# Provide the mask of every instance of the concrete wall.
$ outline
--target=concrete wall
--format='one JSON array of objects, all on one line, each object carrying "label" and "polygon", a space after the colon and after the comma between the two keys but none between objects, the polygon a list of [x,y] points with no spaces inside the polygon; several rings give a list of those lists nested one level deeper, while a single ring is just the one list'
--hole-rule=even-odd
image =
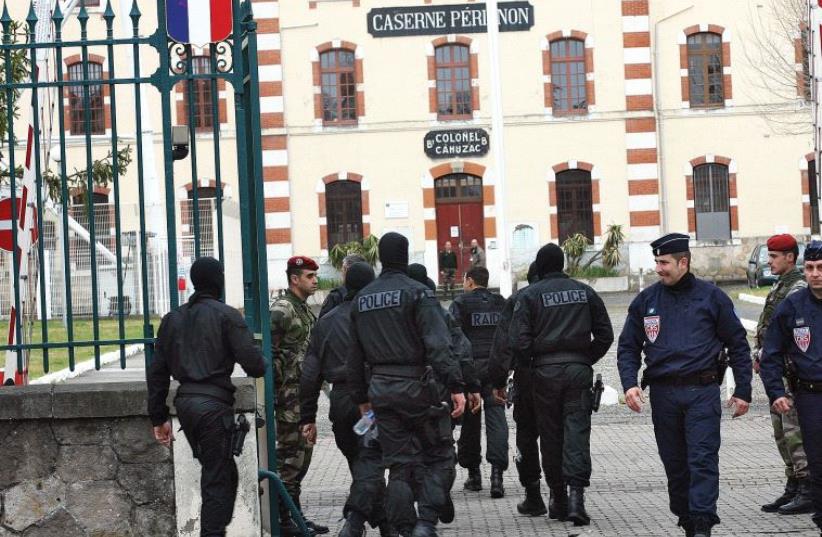
[{"label": "concrete wall", "polygon": [[[91,537],[158,537],[199,534],[199,464],[194,460],[182,432],[178,433],[173,453],[154,441],[146,410],[146,392],[144,383],[106,383],[97,384],[30,386],[0,390],[0,451],[4,461],[0,468],[0,537]],[[241,479],[235,518],[228,535],[243,536],[259,535],[259,505],[257,499],[255,435],[249,433],[243,456],[238,462]],[[237,409],[252,417],[256,402],[253,382],[238,378]]]}]

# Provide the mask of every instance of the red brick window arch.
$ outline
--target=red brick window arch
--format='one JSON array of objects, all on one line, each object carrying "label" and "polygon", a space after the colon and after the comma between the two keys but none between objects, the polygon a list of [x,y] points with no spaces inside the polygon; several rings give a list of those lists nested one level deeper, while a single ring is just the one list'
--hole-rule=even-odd
[{"label": "red brick window arch", "polygon": [[436,119],[443,121],[472,119],[474,114],[479,108],[478,77],[478,57],[471,40],[461,36],[451,36],[436,39],[432,42],[428,58],[429,88],[429,109],[432,114],[436,114]]},{"label": "red brick window arch", "polygon": [[680,61],[682,98],[683,108],[718,108],[732,105],[731,60],[729,34],[723,27],[711,24],[700,24],[686,28],[680,38]]},{"label": "red brick window arch", "polygon": [[316,47],[313,60],[313,77],[315,97],[315,120],[323,125],[330,126],[356,125],[359,119],[364,116],[363,69],[362,53],[355,43],[344,41],[331,41]]},{"label": "red brick window arch", "polygon": [[559,31],[548,34],[543,42],[543,71],[546,113],[558,116],[564,115],[587,114],[595,103],[592,41],[585,32],[574,30],[565,32]]}]

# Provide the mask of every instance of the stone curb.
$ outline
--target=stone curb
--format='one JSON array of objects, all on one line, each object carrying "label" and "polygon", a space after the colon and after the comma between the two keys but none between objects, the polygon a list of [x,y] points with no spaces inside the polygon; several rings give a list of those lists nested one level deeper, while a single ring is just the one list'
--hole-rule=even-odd
[{"label": "stone curb", "polygon": [[764,306],[767,300],[763,297],[760,297],[753,295],[745,293],[739,293],[739,300],[741,301]]}]

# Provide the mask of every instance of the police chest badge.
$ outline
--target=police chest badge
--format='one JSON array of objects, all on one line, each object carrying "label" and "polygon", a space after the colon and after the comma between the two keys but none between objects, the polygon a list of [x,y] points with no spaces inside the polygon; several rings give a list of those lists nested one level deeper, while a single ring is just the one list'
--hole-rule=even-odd
[{"label": "police chest badge", "polygon": [[797,327],[793,329],[794,340],[797,346],[802,352],[806,352],[808,350],[811,340],[810,327],[805,326],[801,327]]},{"label": "police chest badge", "polygon": [[655,342],[659,334],[660,328],[660,316],[648,316],[644,317],[644,328],[647,339],[652,343]]}]

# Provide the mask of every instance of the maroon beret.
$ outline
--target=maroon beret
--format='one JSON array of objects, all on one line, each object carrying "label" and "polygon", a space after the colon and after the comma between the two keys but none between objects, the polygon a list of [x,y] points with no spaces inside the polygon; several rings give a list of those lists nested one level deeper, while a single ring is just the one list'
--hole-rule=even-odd
[{"label": "maroon beret", "polygon": [[319,269],[318,264],[312,259],[308,257],[304,256],[295,256],[290,258],[287,262],[287,268],[297,268],[307,270],[313,270],[315,271]]},{"label": "maroon beret", "polygon": [[790,251],[797,247],[796,239],[790,234],[773,235],[767,242],[767,247],[769,251],[776,251],[783,252]]}]

